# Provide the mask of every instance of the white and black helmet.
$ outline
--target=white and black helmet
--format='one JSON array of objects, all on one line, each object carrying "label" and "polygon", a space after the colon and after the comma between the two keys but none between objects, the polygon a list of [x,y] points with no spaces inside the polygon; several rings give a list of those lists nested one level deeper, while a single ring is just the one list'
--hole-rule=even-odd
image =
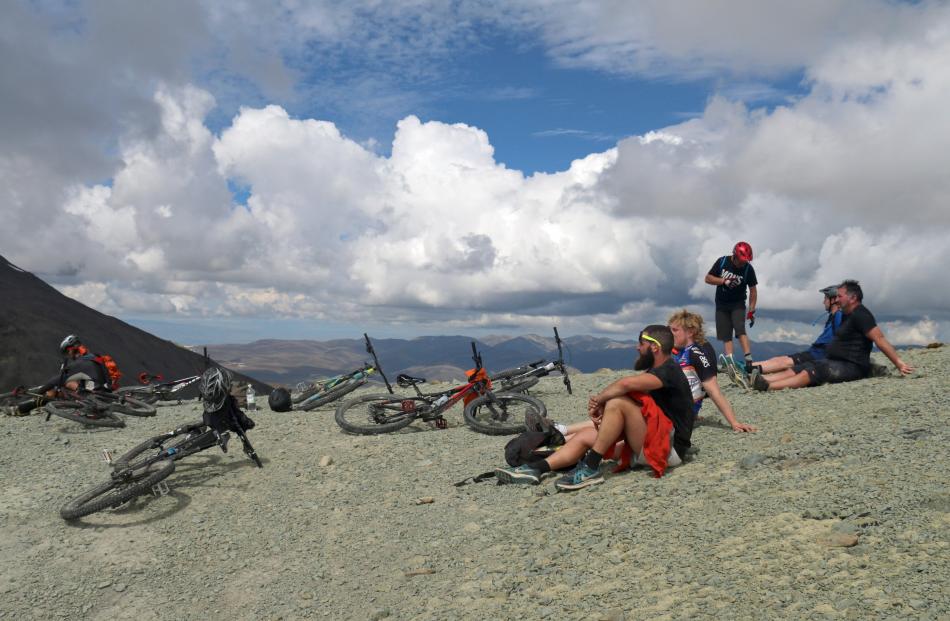
[{"label": "white and black helmet", "polygon": [[209,367],[202,375],[199,384],[199,389],[203,402],[205,412],[211,412],[216,411],[222,408],[230,394],[231,386],[231,373],[224,369],[217,367]]},{"label": "white and black helmet", "polygon": [[70,334],[64,338],[60,345],[60,350],[62,354],[66,354],[68,349],[81,345],[80,339],[75,335]]}]

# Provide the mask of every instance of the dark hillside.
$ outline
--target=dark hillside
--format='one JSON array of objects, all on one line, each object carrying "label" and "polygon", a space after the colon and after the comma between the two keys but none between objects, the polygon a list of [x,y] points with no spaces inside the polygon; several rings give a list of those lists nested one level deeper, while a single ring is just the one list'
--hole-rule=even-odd
[{"label": "dark hillside", "polygon": [[[92,351],[111,355],[124,375],[122,385],[136,383],[136,376],[144,370],[170,379],[194,375],[204,369],[202,356],[86,306],[62,294],[39,278],[0,258],[0,384],[0,390],[9,390],[18,385],[32,386],[43,382],[58,371],[61,360],[58,351],[59,344],[67,334],[77,334]],[[238,374],[241,379],[251,381],[260,395],[269,392],[269,386]]]}]

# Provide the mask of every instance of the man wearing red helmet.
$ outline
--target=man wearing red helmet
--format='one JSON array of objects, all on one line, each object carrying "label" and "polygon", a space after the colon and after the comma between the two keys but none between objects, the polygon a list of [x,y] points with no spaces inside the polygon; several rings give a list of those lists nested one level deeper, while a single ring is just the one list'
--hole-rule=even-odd
[{"label": "man wearing red helmet", "polygon": [[[757,300],[757,279],[755,271],[751,263],[753,256],[752,248],[747,242],[739,241],[734,247],[732,255],[722,256],[715,262],[705,277],[705,283],[716,286],[715,305],[716,329],[717,337],[724,345],[726,369],[734,380],[748,388],[746,377],[751,371],[752,362],[751,345],[746,333],[745,324],[747,318],[753,326]],[[733,360],[733,335],[738,338],[745,356],[745,364],[741,366]],[[748,309],[746,306],[748,287]]]}]

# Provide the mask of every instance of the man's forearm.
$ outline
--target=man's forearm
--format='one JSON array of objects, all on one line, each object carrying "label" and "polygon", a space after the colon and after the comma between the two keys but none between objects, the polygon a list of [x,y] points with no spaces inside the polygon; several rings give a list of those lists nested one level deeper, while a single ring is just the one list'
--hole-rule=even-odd
[{"label": "man's forearm", "polygon": [[654,375],[646,373],[642,373],[637,375],[624,377],[612,383],[595,396],[599,404],[603,405],[607,400],[625,395],[633,391],[639,391],[646,392],[658,388],[661,383]]}]

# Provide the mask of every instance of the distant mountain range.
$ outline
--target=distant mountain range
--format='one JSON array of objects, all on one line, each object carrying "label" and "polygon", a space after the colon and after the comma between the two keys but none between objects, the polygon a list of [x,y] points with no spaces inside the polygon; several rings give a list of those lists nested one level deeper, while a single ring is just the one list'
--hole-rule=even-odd
[{"label": "distant mountain range", "polygon": [[[473,366],[470,343],[474,340],[482,356],[485,367],[493,372],[541,359],[554,360],[558,356],[554,337],[532,336],[492,336],[475,339],[465,336],[429,336],[410,339],[372,339],[382,367],[391,380],[397,373],[407,373],[436,380],[463,379],[465,370]],[[261,340],[246,344],[208,345],[209,354],[227,366],[270,383],[291,385],[304,380],[347,372],[371,360],[362,339],[341,339],[328,341],[298,340]],[[634,341],[580,335],[564,338],[565,360],[570,367],[585,374],[602,368],[631,369],[637,354]],[[802,350],[803,345],[778,342],[754,342],[754,352],[759,359]]]},{"label": "distant mountain range", "polygon": [[[123,375],[122,385],[136,384],[138,373],[160,374],[171,380],[200,373],[204,368],[204,359],[201,355],[90,308],[62,294],[36,276],[19,268],[0,256],[0,342],[0,391],[11,390],[18,385],[33,386],[44,382],[58,372],[61,361],[58,346],[67,334],[77,334],[92,352],[112,355]],[[268,393],[271,386],[240,373],[237,379],[254,384],[260,395]]]},{"label": "distant mountain range", "polygon": [[[159,373],[170,379],[196,374],[205,368],[200,346],[187,349],[90,308],[66,296],[32,274],[0,258],[0,348],[0,391],[20,385],[37,385],[57,372],[60,362],[58,346],[65,334],[78,334],[92,351],[111,354],[124,374],[123,384],[133,384],[139,372]],[[260,395],[270,391],[269,383],[291,385],[303,380],[351,371],[370,359],[361,338],[326,341],[296,340],[261,340],[246,344],[206,346],[212,359],[238,373],[241,380],[253,383]],[[472,367],[470,336],[428,336],[409,339],[373,339],[374,347],[389,378],[403,372],[436,380],[463,379],[465,370]],[[630,369],[637,354],[634,341],[577,335],[564,338],[566,363],[579,372],[592,372],[602,368]],[[556,359],[556,346],[553,336],[526,335],[522,336],[491,336],[474,339],[490,372],[541,359]],[[755,342],[754,351],[759,359],[802,349],[801,345],[787,343]]]}]

